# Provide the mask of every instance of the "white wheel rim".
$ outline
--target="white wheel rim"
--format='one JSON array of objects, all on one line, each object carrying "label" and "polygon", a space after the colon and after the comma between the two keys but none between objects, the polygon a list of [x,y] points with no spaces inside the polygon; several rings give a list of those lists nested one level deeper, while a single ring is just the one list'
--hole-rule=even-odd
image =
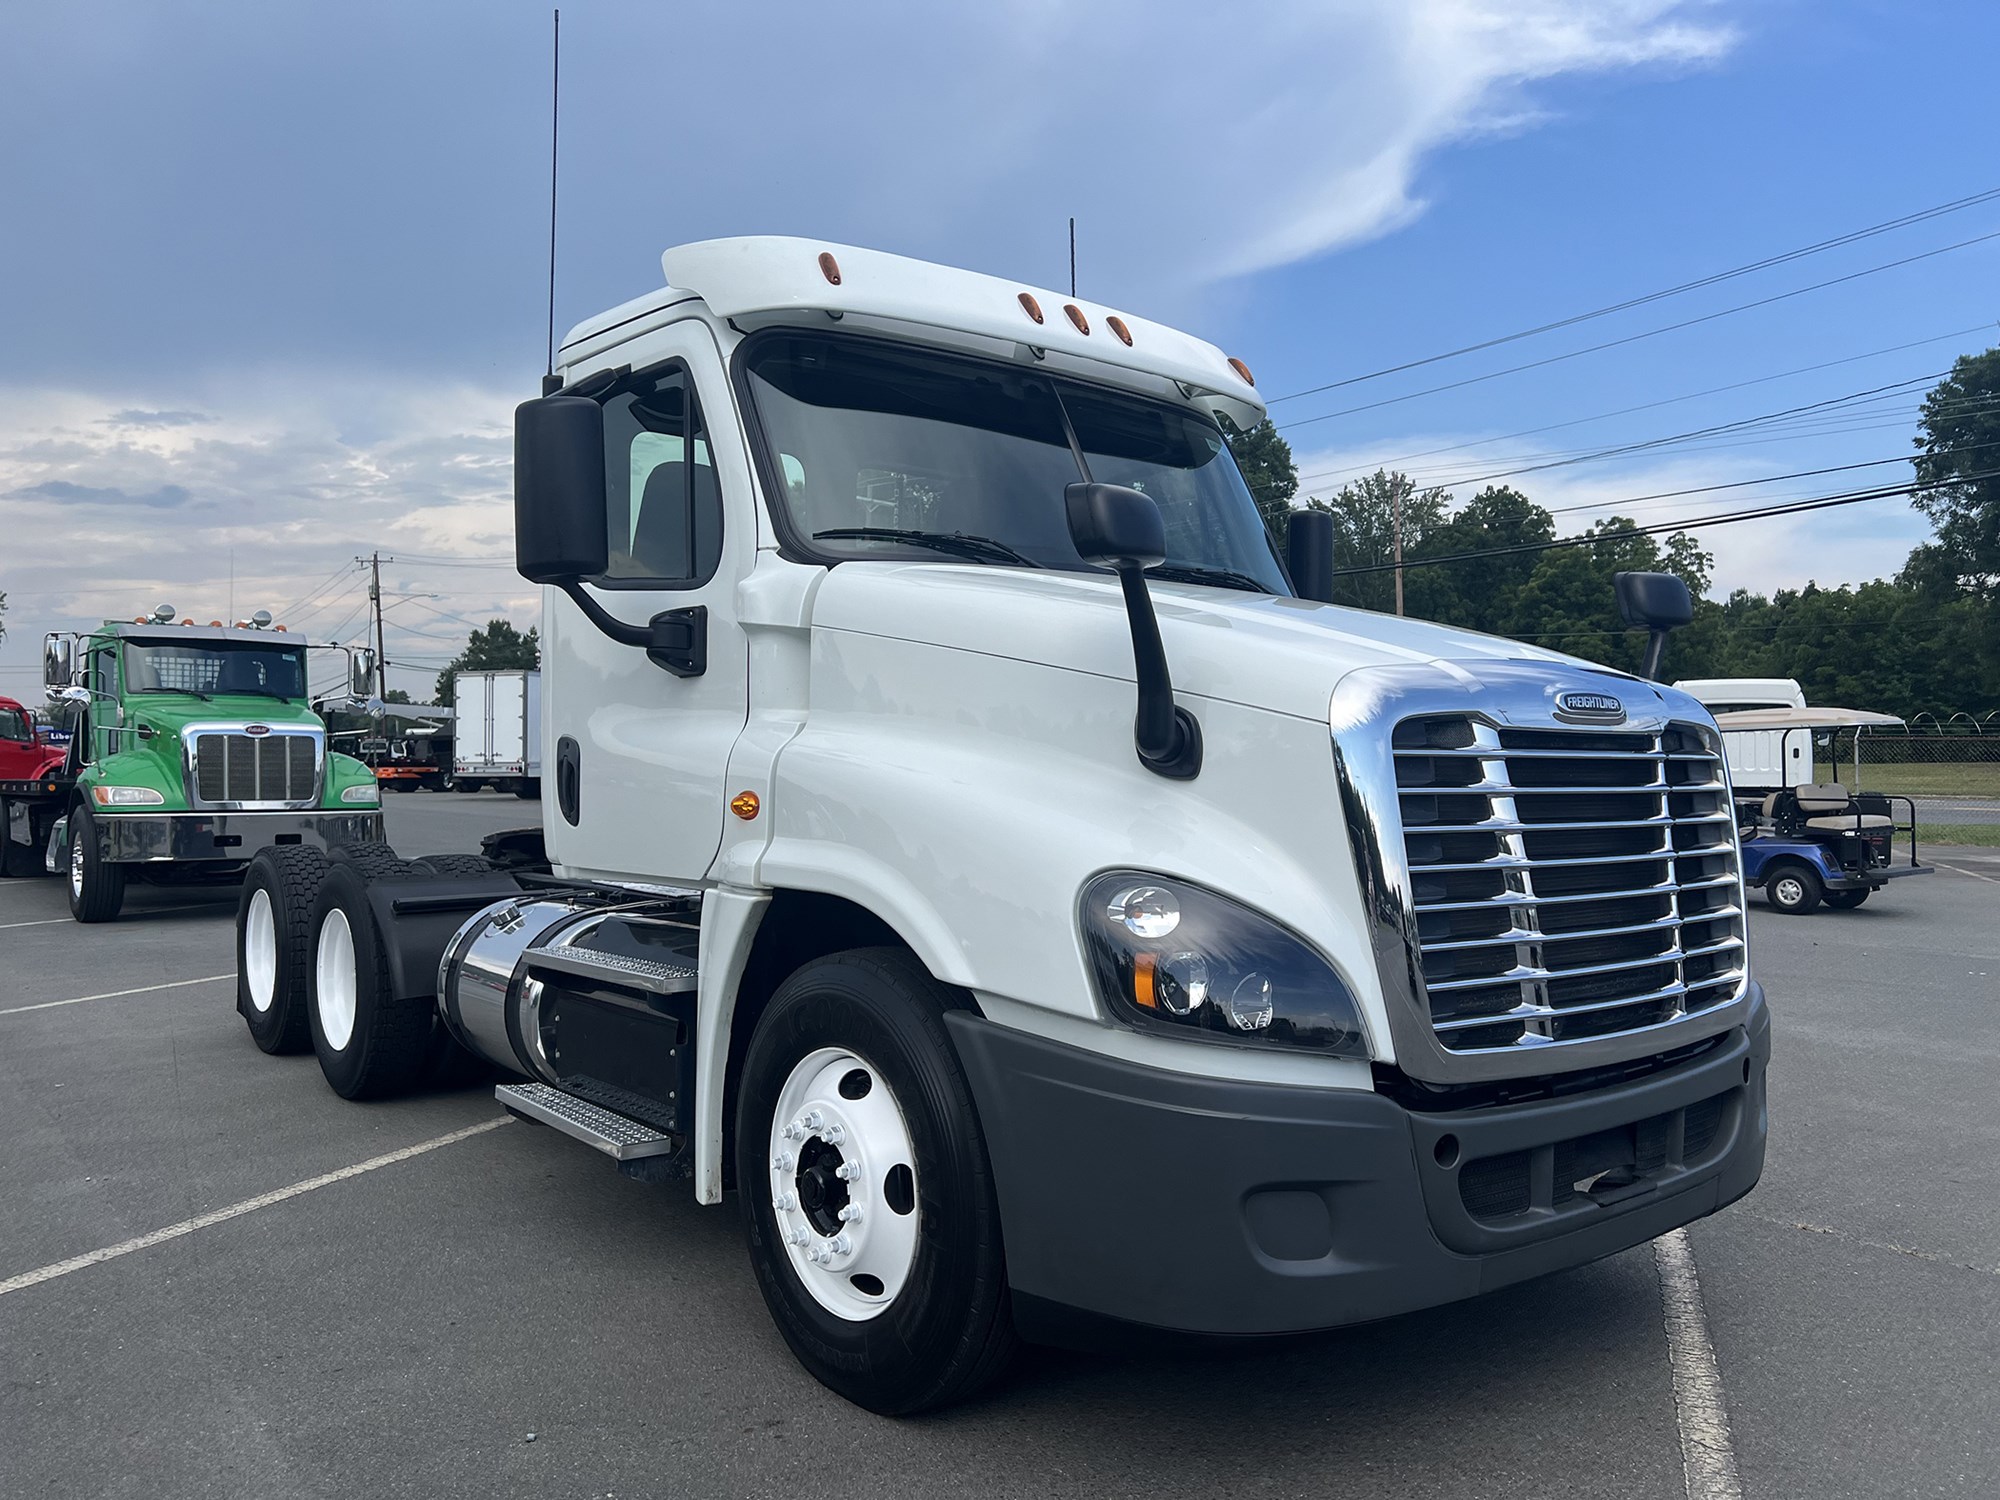
[{"label": "white wheel rim", "polygon": [[315,1003],[323,1034],[328,1045],[334,1051],[343,1051],[352,1037],[356,1012],[356,964],[351,930],[344,912],[337,907],[328,912],[320,931],[316,957]]},{"label": "white wheel rim", "polygon": [[[865,1060],[843,1049],[819,1049],[795,1065],[779,1093],[770,1129],[767,1182],[779,1239],[804,1287],[823,1308],[844,1320],[861,1322],[881,1315],[907,1282],[915,1259],[918,1223],[914,1153],[904,1116],[881,1072]],[[853,1074],[868,1081],[859,1098],[846,1096],[857,1089]]]},{"label": "white wheel rim", "polygon": [[1804,889],[1802,882],[1796,877],[1788,876],[1781,878],[1778,883],[1778,893],[1781,903],[1788,905],[1798,904],[1803,897]]},{"label": "white wheel rim", "polygon": [[277,970],[275,923],[268,891],[260,887],[253,892],[245,924],[243,969],[252,1005],[260,1013],[268,1013],[274,1001]]},{"label": "white wheel rim", "polygon": [[70,881],[72,893],[79,899],[84,895],[84,854],[81,838],[74,828],[71,833],[70,864]]}]

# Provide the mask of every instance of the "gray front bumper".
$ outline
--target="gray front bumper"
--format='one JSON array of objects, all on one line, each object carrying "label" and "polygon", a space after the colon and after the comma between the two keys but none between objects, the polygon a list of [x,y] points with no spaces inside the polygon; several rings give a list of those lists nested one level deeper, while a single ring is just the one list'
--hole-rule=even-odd
[{"label": "gray front bumper", "polygon": [[102,861],[124,863],[219,861],[246,861],[260,848],[280,844],[303,844],[324,848],[339,844],[384,841],[380,809],[354,811],[127,813],[93,810],[91,817]]}]

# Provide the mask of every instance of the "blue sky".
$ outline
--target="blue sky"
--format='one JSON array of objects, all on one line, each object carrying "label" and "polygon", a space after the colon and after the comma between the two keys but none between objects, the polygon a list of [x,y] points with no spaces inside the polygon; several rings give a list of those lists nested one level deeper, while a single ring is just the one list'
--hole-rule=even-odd
[{"label": "blue sky", "polygon": [[[2000,9],[1982,4],[1780,0],[1353,0],[1215,8],[1166,0],[1002,0],[986,7],[579,3],[567,5],[560,325],[655,285],[665,244],[726,233],[789,232],[869,244],[1057,286],[1066,274],[1064,216],[1076,213],[1084,293],[1193,328],[1247,360],[1278,396],[1587,310],[2000,185],[1988,100]],[[359,621],[354,552],[393,551],[391,652],[421,689],[473,618],[534,616],[533,594],[506,569],[508,415],[542,368],[548,10],[532,3],[107,4],[7,9],[0,27],[0,586],[10,594],[0,691],[27,688],[41,631],[168,600],[201,617],[268,603],[314,631],[349,634]],[[2000,239],[1600,354],[1286,429],[1317,489],[1387,458],[1438,482],[1659,437],[1931,375],[2000,339]],[[1288,424],[1620,337],[2000,230],[1999,201],[1619,316],[1274,408]],[[1519,476],[1542,503],[1567,507],[1904,454],[1919,386],[1769,442],[1683,445]],[[1893,571],[1924,526],[1890,503],[1708,532],[1725,587],[1852,581]],[[1655,520],[1906,477],[1901,465],[1649,505],[1631,512]],[[1852,362],[1530,438],[1484,440],[1812,365]]]}]

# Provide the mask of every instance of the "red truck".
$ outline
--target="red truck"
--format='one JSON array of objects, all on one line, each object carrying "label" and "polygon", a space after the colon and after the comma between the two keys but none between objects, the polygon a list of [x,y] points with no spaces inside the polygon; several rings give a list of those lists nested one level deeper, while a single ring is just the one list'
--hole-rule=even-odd
[{"label": "red truck", "polygon": [[50,827],[61,814],[72,779],[65,772],[66,750],[43,739],[28,708],[12,698],[0,696],[0,877],[39,873]]}]

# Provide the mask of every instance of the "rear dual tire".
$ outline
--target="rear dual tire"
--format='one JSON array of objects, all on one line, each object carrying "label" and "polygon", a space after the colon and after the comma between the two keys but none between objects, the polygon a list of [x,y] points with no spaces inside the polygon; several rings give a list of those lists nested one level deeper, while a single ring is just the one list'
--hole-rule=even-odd
[{"label": "rear dual tire", "polygon": [[313,941],[312,913],[315,894],[331,864],[326,854],[310,845],[267,846],[252,857],[244,882],[237,919],[238,1008],[257,1047],[272,1055],[303,1053],[311,1049],[307,969]]},{"label": "rear dual tire", "polygon": [[313,900],[307,992],[311,1042],[327,1082],[339,1096],[351,1100],[377,1099],[411,1090],[438,1061],[433,1032],[438,1024],[433,996],[397,997],[386,951],[367,896],[368,876],[354,862],[342,861],[330,866]]}]

